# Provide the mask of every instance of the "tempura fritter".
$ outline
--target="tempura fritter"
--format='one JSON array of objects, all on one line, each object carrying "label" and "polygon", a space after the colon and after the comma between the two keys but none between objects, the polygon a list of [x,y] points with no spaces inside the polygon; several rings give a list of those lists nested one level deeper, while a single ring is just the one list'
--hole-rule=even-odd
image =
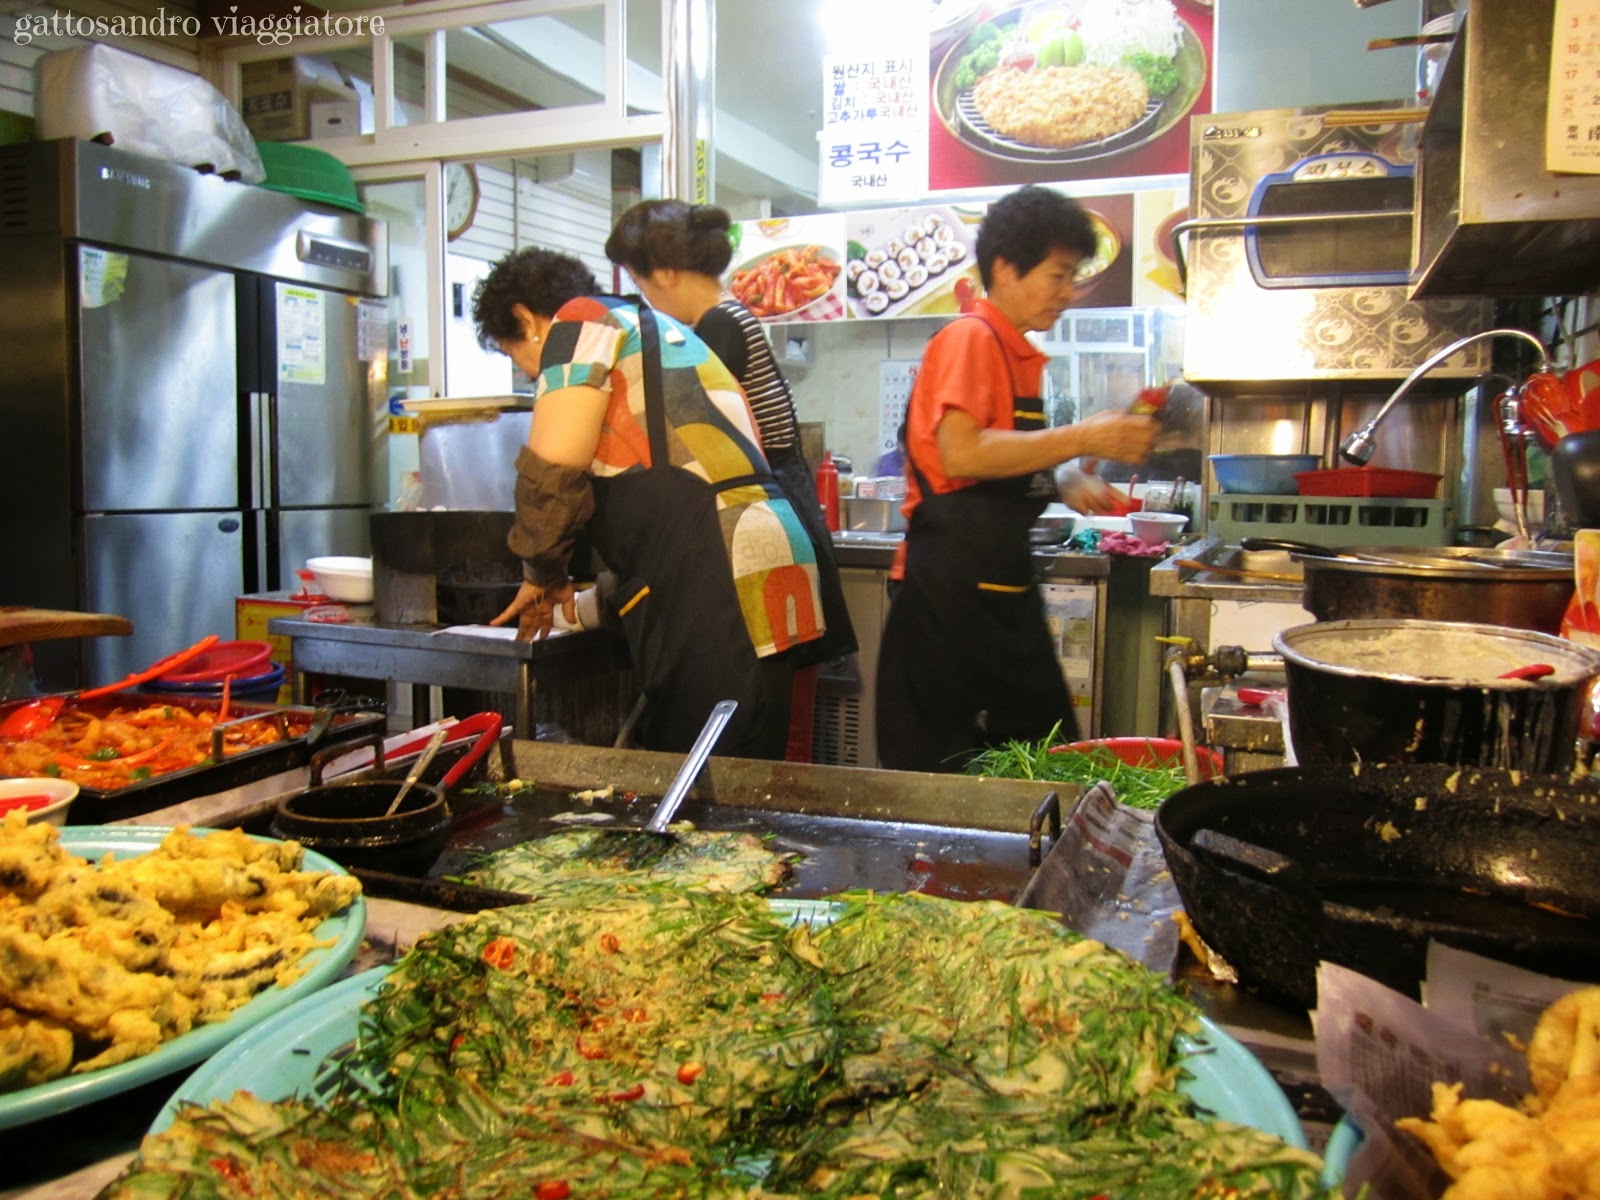
[{"label": "tempura fritter", "polygon": [[291,982],[305,953],[318,944],[313,932],[324,918],[349,906],[361,889],[351,876],[302,871],[303,849],[294,842],[263,842],[233,830],[197,835],[180,826],[147,855],[121,860],[110,854],[97,866],[64,851],[54,826],[31,824],[17,811],[0,822],[0,1091],[38,1084],[65,1073],[92,1070],[137,1057],[201,1024],[221,1020],[265,987]]}]

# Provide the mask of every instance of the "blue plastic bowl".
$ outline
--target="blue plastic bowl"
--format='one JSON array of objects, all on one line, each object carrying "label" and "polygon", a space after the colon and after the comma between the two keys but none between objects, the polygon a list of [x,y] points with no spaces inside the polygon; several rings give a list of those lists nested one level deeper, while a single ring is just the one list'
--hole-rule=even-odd
[{"label": "blue plastic bowl", "polygon": [[1221,492],[1274,495],[1279,494],[1291,495],[1299,492],[1295,474],[1315,470],[1321,461],[1319,455],[1281,455],[1230,454],[1208,456]]}]

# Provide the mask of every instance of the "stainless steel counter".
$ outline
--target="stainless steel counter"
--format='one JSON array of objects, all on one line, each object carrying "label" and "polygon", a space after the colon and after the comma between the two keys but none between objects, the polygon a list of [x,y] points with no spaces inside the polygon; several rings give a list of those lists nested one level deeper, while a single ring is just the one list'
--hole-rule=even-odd
[{"label": "stainless steel counter", "polygon": [[[425,688],[438,686],[504,694],[512,699],[512,727],[518,737],[534,737],[537,689],[553,684],[557,673],[566,681],[576,673],[589,675],[588,687],[605,689],[604,679],[624,676],[614,640],[597,632],[566,631],[537,643],[448,632],[429,626],[387,624],[372,620],[355,620],[339,625],[282,616],[269,621],[269,632],[291,638],[292,680],[296,703],[306,702],[306,675],[318,673],[408,683],[419,689],[422,706],[413,710],[420,724],[427,707]],[[584,731],[570,728],[568,732],[581,737]],[[613,706],[626,707],[625,696]],[[603,695],[600,699],[608,704],[615,698]]]},{"label": "stainless steel counter", "polygon": [[[833,539],[836,559],[841,567],[856,567],[868,569],[886,569],[891,566],[898,547],[904,539],[903,533],[853,532],[835,532]],[[1035,551],[1034,559],[1043,577],[1049,580],[1089,579],[1105,578],[1110,574],[1109,556],[1054,548]]]}]

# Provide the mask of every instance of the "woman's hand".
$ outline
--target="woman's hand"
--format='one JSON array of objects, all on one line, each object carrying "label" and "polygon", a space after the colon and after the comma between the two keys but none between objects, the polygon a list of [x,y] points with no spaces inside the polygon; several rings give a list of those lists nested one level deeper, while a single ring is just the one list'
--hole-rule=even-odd
[{"label": "woman's hand", "polygon": [[1056,478],[1059,499],[1069,508],[1078,513],[1094,515],[1113,515],[1119,511],[1119,496],[1113,488],[1088,466],[1096,460],[1086,460],[1082,469],[1067,466],[1057,469]]},{"label": "woman's hand", "polygon": [[1131,465],[1142,463],[1148,456],[1161,424],[1153,417],[1106,411],[1095,414],[1071,426],[1080,447],[1079,454]]},{"label": "woman's hand", "polygon": [[577,625],[575,590],[569,579],[546,588],[527,582],[522,583],[515,598],[507,608],[488,623],[493,626],[506,625],[515,617],[518,623],[517,640],[536,641],[545,639],[553,629],[555,611],[559,606],[569,624]]}]

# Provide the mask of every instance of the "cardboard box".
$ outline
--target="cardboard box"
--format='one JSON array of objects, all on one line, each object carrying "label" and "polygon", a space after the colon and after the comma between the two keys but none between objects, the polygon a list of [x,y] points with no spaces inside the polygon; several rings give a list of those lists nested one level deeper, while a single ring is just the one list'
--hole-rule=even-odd
[{"label": "cardboard box", "polygon": [[243,64],[241,78],[241,110],[246,126],[257,140],[293,141],[304,140],[313,136],[312,104],[316,103],[359,104],[359,98],[351,79],[335,65],[304,56]]},{"label": "cardboard box", "polygon": [[240,596],[236,597],[236,639],[266,641],[272,646],[270,661],[285,665],[285,679],[277,698],[279,704],[289,704],[292,697],[291,639],[285,635],[268,633],[268,622],[274,618],[298,615],[308,608],[329,603],[326,596],[284,591]]},{"label": "cardboard box", "polygon": [[310,104],[310,138],[317,139],[355,136],[362,133],[361,110],[358,101],[318,101]]}]

